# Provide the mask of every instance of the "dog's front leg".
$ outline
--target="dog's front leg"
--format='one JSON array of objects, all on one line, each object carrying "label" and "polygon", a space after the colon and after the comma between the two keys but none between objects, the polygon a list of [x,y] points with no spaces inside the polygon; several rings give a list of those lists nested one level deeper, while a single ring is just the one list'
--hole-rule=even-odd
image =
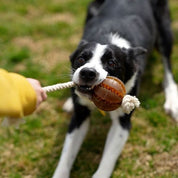
[{"label": "dog's front leg", "polygon": [[57,167],[53,176],[53,178],[69,178],[71,169],[74,161],[76,157],[82,143],[87,132],[89,125],[89,121],[88,117],[90,113],[90,111],[85,107],[78,104],[77,103],[74,107],[74,114],[73,116],[70,124],[68,133],[67,133],[61,157]]},{"label": "dog's front leg", "polygon": [[125,115],[119,108],[119,110],[111,112],[112,125],[108,134],[105,146],[103,155],[98,169],[94,175],[93,174],[93,178],[109,178],[111,175],[114,168],[116,162],[127,140],[129,134],[130,122],[130,115]]}]

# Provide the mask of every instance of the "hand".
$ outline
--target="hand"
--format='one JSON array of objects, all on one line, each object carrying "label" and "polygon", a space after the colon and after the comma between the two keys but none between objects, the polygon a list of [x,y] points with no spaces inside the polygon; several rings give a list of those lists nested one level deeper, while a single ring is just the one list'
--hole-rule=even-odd
[{"label": "hand", "polygon": [[43,90],[39,81],[35,79],[29,78],[27,78],[27,79],[34,89],[36,93],[37,99],[36,107],[38,107],[41,103],[42,102],[46,100],[47,96],[46,92]]}]

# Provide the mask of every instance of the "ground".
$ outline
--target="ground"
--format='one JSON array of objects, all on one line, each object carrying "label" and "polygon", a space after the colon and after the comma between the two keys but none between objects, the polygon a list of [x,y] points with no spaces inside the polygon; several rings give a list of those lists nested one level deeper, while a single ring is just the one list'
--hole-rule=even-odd
[{"label": "ground", "polygon": [[[79,42],[82,32],[87,5],[90,1],[62,0],[51,0],[50,2],[46,0],[1,0],[0,9],[0,66],[10,71],[17,72],[26,76],[35,78],[41,81],[43,86],[53,84],[60,82],[66,82],[70,80],[70,68],[69,57]],[[163,108],[164,98],[164,94],[162,89],[163,69],[160,56],[155,52],[148,63],[147,70],[144,76],[139,97],[141,101],[141,106],[134,114],[132,121],[133,124],[129,139],[116,165],[112,178],[125,177],[125,178],[144,177],[156,177],[163,178],[178,177],[178,131],[176,123],[168,116],[164,112]],[[67,129],[71,116],[62,111],[62,105],[70,94],[70,90],[67,89],[49,94],[47,99],[34,114],[25,118],[26,123],[18,129],[12,128],[0,128],[0,150],[1,154],[0,159],[0,177],[5,178],[47,178],[51,177],[58,161]],[[75,163],[72,171],[71,178],[89,178],[96,170],[100,160],[107,132],[110,125],[110,120],[108,116],[104,117],[97,111],[92,114],[91,123],[91,128],[84,143]],[[175,42],[172,56],[173,72],[176,82],[178,83],[178,7],[177,0],[170,0],[170,4],[173,30]]]}]

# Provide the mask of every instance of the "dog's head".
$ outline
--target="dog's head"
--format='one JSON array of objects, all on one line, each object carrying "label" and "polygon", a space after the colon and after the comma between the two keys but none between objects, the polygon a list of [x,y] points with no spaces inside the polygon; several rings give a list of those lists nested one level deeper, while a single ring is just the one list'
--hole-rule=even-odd
[{"label": "dog's head", "polygon": [[102,45],[98,43],[82,41],[79,45],[76,51],[70,56],[72,67],[72,79],[77,86],[77,91],[85,95],[90,95],[92,90],[94,86],[100,83],[105,79],[107,75],[112,76],[114,76],[122,80],[124,83],[128,81],[133,75],[136,72],[137,68],[136,60],[135,60],[138,55],[145,53],[144,49],[140,47],[136,48],[131,48],[127,49],[123,48],[122,49],[118,47],[115,45],[109,44],[111,45]]}]

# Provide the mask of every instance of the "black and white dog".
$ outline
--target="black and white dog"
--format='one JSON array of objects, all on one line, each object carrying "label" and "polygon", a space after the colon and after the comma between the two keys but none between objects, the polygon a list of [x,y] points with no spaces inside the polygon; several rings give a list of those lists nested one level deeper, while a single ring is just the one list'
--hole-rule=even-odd
[{"label": "black and white dog", "polygon": [[[73,114],[60,160],[53,177],[56,178],[68,178],[70,175],[71,168],[75,159],[89,127],[89,123],[90,111],[94,106],[88,99],[91,93],[91,89],[103,80],[107,75],[116,77],[122,80],[125,84],[127,93],[131,95],[137,95],[138,90],[142,74],[145,68],[146,61],[152,50],[156,47],[163,57],[163,62],[165,71],[164,80],[165,102],[164,107],[166,112],[170,114],[175,120],[178,120],[178,91],[172,75],[170,58],[172,49],[172,34],[170,24],[170,18],[167,0],[94,0],[89,7],[83,37],[76,51],[71,55],[72,73],[73,81],[79,86],[72,91]],[[99,167],[92,177],[95,178],[106,178],[110,177],[114,168],[116,162],[128,138],[131,125],[131,117],[132,113],[128,114],[124,113],[121,108],[119,108],[109,113],[112,121],[112,125],[108,134],[102,158]],[[71,100],[68,101],[65,106],[68,110],[71,109]]]}]

